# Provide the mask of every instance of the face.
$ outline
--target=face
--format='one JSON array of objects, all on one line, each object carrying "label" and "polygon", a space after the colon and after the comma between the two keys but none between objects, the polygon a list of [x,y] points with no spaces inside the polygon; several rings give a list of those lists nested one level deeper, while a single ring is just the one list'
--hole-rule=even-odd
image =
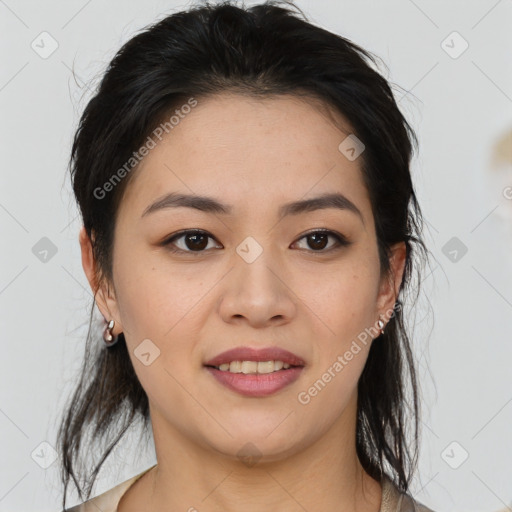
[{"label": "face", "polygon": [[[361,175],[360,158],[350,161],[337,147],[351,133],[348,125],[338,114],[336,126],[315,103],[284,96],[262,100],[233,95],[220,95],[200,101],[149,153],[136,171],[123,197],[116,222],[113,259],[113,289],[103,288],[96,301],[106,319],[116,319],[115,334],[123,331],[135,371],[149,398],[154,431],[173,433],[203,448],[234,458],[247,443],[271,461],[308,447],[329,431],[342,431],[354,418],[358,379],[364,367],[373,336],[360,337],[394,304],[404,262],[405,248],[397,246],[392,264],[397,272],[394,281],[381,276],[371,205]],[[245,364],[249,375],[208,368],[205,364],[224,352],[239,347],[254,349],[280,349],[291,353],[304,364],[259,376],[253,373],[265,368]],[[206,196],[212,201],[193,206],[161,199],[170,194]],[[336,202],[301,203],[328,194],[339,194]],[[85,238],[81,236],[85,270],[91,276]],[[263,361],[287,359],[282,353],[261,354]],[[227,360],[252,359],[248,354],[234,355]]]}]

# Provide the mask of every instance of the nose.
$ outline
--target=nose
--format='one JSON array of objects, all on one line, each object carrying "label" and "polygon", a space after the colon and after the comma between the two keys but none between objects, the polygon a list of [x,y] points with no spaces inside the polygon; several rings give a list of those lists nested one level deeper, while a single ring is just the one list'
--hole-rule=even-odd
[{"label": "nose", "polygon": [[291,275],[277,259],[271,255],[269,250],[264,250],[254,261],[248,262],[237,254],[234,258],[234,267],[227,275],[221,290],[222,295],[219,308],[220,315],[226,323],[246,323],[255,328],[270,326],[275,326],[290,322],[296,313],[298,299],[293,290],[293,281]]}]

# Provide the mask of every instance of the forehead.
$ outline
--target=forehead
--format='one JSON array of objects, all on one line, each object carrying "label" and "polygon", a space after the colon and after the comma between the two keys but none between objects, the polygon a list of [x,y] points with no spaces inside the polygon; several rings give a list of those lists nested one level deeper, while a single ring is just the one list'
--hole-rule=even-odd
[{"label": "forehead", "polygon": [[365,217],[372,214],[360,167],[361,158],[350,161],[339,149],[339,145],[351,132],[349,123],[337,112],[330,113],[318,100],[307,100],[292,96],[277,96],[263,99],[233,94],[222,94],[204,99],[197,98],[197,105],[187,113],[180,116],[179,123],[162,136],[162,140],[155,139],[156,145],[143,159],[136,170],[125,192],[119,213],[140,217],[149,203],[166,193],[177,191],[182,193],[214,196],[233,206],[236,212],[255,211],[256,206],[265,204],[267,208],[274,204],[276,210],[281,203],[329,192],[341,192],[359,207]]}]

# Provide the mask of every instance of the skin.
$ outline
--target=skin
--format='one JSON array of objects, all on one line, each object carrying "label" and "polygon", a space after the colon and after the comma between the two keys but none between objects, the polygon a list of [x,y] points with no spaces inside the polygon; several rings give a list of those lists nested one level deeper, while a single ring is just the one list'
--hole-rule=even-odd
[{"label": "skin", "polygon": [[[336,112],[334,122],[317,103],[290,96],[256,99],[226,93],[204,99],[146,156],[126,190],[116,221],[113,263],[113,283],[97,283],[90,241],[82,228],[80,235],[83,266],[104,318],[116,320],[113,335],[123,332],[137,376],[148,396],[158,465],[137,481],[123,496],[118,511],[251,511],[353,510],[378,512],[381,501],[381,486],[364,471],[355,452],[357,383],[363,369],[372,340],[305,406],[296,399],[299,392],[307,390],[344,353],[363,330],[375,326],[380,314],[393,310],[405,265],[405,243],[394,245],[391,261],[393,275],[381,276],[371,203],[361,175],[360,158],[350,162],[337,148],[351,131],[347,122]],[[204,362],[223,351],[243,344],[253,347],[279,346],[301,356],[307,363],[298,381],[265,398],[248,398],[223,387],[202,367]],[[234,207],[232,215],[206,213],[184,207],[161,210],[140,218],[145,208],[168,191],[211,196]],[[278,206],[286,202],[313,197],[326,192],[341,192],[361,210],[363,220],[351,211],[328,208],[277,219]],[[196,228],[209,232],[208,246],[199,255],[187,236],[174,241],[174,246],[188,252],[175,254],[158,244],[179,230]],[[353,244],[338,247],[331,235],[321,248],[303,234],[314,229],[327,229],[345,235]],[[264,251],[253,263],[247,263],[235,250],[248,235],[256,239]],[[147,367],[133,353],[144,339],[150,339],[161,354]],[[262,456],[252,467],[244,463],[236,454],[250,441]]]}]

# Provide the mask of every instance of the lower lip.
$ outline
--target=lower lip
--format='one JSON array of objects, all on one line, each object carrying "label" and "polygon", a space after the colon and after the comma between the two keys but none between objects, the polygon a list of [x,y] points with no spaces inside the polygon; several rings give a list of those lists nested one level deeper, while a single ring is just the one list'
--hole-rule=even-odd
[{"label": "lower lip", "polygon": [[228,371],[222,371],[212,367],[205,367],[221,384],[234,391],[243,395],[253,397],[262,397],[271,395],[279,391],[292,383],[298,379],[304,367],[295,367],[266,374],[254,374],[232,373]]}]

